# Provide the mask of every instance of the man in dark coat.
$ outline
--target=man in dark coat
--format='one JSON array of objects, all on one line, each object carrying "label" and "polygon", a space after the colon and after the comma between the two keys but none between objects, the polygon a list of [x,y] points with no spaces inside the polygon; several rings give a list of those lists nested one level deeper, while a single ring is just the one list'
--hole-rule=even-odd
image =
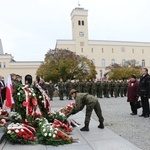
[{"label": "man in dark coat", "polygon": [[100,123],[98,127],[99,128],[103,129],[104,127],[104,123],[103,125],[104,120],[99,102],[98,102],[97,98],[94,97],[94,96],[87,93],[76,93],[78,92],[74,89],[73,88],[70,92],[70,94],[75,100],[76,105],[72,112],[72,114],[75,114],[80,111],[84,108],[85,105],[86,107],[85,123],[84,121],[85,125],[85,126],[79,130],[84,131],[89,131],[89,124],[91,116],[93,110],[93,108],[99,120],[99,124]]},{"label": "man in dark coat", "polygon": [[147,68],[143,68],[142,71],[142,76],[140,77],[139,88],[139,93],[138,91],[140,98],[141,96],[142,107],[143,111],[142,115],[139,116],[141,117],[148,118],[149,116],[150,111],[149,106],[149,99],[148,101],[150,91],[149,90],[150,82],[149,84],[150,80],[150,77],[148,73],[148,69]]},{"label": "man in dark coat", "polygon": [[0,74],[0,107],[2,107],[5,99],[6,99],[6,89],[5,84],[3,80],[3,78]]},{"label": "man in dark coat", "polygon": [[128,88],[127,91],[128,89],[127,96],[127,102],[130,102],[131,109],[132,113],[129,115],[137,115],[137,109],[136,105],[138,98],[138,86],[139,84],[137,80],[136,81],[136,76],[135,75],[131,75],[130,78],[130,80],[128,84]]}]

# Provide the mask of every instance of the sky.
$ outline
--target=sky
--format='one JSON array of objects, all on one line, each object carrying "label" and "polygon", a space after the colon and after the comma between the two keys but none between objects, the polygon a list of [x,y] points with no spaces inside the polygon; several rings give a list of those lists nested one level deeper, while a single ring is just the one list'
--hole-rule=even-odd
[{"label": "sky", "polygon": [[[78,0],[0,0],[0,38],[2,42],[4,52],[12,55],[16,61],[44,61],[45,55],[49,49],[54,49],[56,44],[57,39],[72,39],[71,21],[70,14],[73,9],[78,6]],[[150,42],[150,0],[79,0],[80,6],[88,10],[88,23],[89,39],[94,40],[102,40],[125,41]]]}]

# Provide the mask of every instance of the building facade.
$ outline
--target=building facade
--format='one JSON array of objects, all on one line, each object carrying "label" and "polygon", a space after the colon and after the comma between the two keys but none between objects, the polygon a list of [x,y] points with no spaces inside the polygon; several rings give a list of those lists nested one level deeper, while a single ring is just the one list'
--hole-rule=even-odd
[{"label": "building facade", "polygon": [[25,80],[28,78],[32,79],[33,82],[36,78],[36,72],[39,67],[42,63],[41,61],[15,61],[13,58],[11,54],[4,54],[1,40],[0,41],[0,75],[3,76],[5,81],[6,81],[9,74],[14,73],[19,75],[22,76],[22,82],[25,83]]},{"label": "building facade", "polygon": [[56,44],[56,48],[63,49],[67,49],[72,51],[79,55],[84,55],[94,63],[96,67],[97,75],[98,78],[102,78],[102,77],[106,72],[105,67],[115,63],[122,65],[127,61],[132,60],[138,63],[137,64],[137,65],[142,65],[140,66],[150,68],[150,43],[146,42],[138,42],[118,41],[114,41],[94,40],[89,40],[88,35],[88,10],[87,10],[83,8],[76,8],[71,12],[72,30],[72,38],[71,40],[67,40],[61,39],[63,40],[57,40]]}]

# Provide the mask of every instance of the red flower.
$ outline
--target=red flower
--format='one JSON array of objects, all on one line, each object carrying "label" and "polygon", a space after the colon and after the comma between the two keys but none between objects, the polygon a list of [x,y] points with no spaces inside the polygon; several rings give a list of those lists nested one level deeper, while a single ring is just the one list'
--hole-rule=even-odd
[{"label": "red flower", "polygon": [[29,106],[28,105],[28,102],[24,101],[22,105],[25,107]]}]

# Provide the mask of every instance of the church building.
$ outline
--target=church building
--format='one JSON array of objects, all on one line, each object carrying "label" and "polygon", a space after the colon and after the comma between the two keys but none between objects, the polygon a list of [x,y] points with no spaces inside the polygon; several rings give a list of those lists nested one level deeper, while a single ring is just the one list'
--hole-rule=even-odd
[{"label": "church building", "polygon": [[67,49],[72,51],[79,55],[82,55],[87,56],[88,60],[89,59],[95,64],[97,73],[97,78],[102,78],[103,76],[107,71],[106,69],[105,71],[105,67],[115,63],[119,64],[123,66],[124,65],[126,61],[132,60],[133,63],[136,62],[138,63],[135,65],[140,65],[144,67],[150,68],[150,43],[148,42],[138,42],[120,41],[116,41],[96,40],[89,40],[88,35],[89,35],[88,28],[88,10],[78,7],[74,9],[73,9],[71,13],[72,31],[72,39],[68,40],[62,39],[57,40],[55,49],[56,48],[63,49]]}]

